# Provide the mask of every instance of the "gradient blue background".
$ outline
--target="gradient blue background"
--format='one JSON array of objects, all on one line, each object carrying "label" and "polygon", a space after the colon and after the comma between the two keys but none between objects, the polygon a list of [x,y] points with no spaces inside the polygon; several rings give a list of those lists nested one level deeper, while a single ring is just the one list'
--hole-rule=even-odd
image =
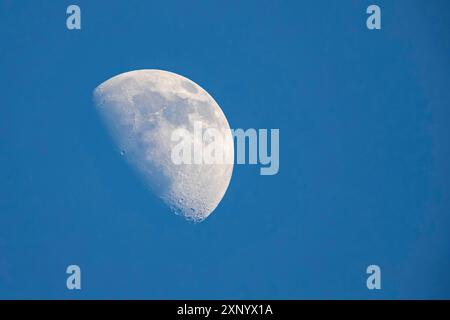
[{"label": "gradient blue background", "polygon": [[[450,298],[450,165],[450,1],[330,1],[74,1],[82,10],[82,31],[68,31],[65,25],[68,1],[0,1],[0,298],[415,298]],[[92,90],[103,81],[122,72],[146,68],[164,69],[186,76],[205,88],[219,103],[233,128],[280,128],[280,173],[275,176],[260,176],[258,166],[236,166],[229,189],[216,211],[204,223],[193,225],[170,213],[144,186],[119,155],[91,104]],[[365,27],[367,5],[374,3],[382,8],[382,31],[370,31]],[[366,287],[366,266],[377,263],[382,269],[382,291],[369,291]],[[66,268],[71,263],[82,268],[82,290],[78,292],[66,290]]]}]

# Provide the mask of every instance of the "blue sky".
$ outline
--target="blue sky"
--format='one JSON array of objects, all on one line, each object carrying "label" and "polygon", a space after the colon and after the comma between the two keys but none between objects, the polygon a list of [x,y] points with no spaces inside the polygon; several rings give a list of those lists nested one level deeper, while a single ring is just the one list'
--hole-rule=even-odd
[{"label": "blue sky", "polygon": [[[450,117],[449,1],[431,1],[141,1],[75,1],[82,9],[82,31],[68,31],[65,26],[67,2],[5,1],[0,2],[0,85],[2,89],[0,116],[0,298],[365,298],[450,298],[450,201],[449,197]],[[192,225],[170,213],[145,187],[118,154],[91,102],[92,89],[107,79],[122,72],[143,68],[168,70],[190,78],[210,93],[222,108],[232,128],[280,128],[280,170],[277,176],[260,176],[258,166],[235,166],[229,189],[216,211],[202,224]],[[374,2],[382,8],[382,31],[370,31],[365,27],[366,7]],[[372,263],[382,267],[382,291],[367,291],[365,268]],[[77,263],[82,269],[82,291],[66,290],[66,266]]]}]

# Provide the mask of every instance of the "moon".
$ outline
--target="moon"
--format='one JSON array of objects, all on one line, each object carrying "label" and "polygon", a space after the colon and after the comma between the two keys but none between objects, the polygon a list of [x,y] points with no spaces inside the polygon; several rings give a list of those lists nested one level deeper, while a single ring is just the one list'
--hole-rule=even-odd
[{"label": "moon", "polygon": [[94,91],[93,96],[94,104],[115,142],[120,153],[142,178],[151,191],[167,205],[174,213],[194,222],[200,222],[207,218],[216,208],[224,196],[231,179],[234,163],[190,164],[175,164],[170,155],[177,142],[172,141],[171,136],[175,129],[183,129],[193,136],[195,122],[201,121],[204,127],[218,129],[227,134],[223,142],[224,156],[234,158],[234,146],[229,124],[222,110],[213,98],[201,87],[185,77],[166,71],[150,69],[132,71],[120,74],[100,84]]}]

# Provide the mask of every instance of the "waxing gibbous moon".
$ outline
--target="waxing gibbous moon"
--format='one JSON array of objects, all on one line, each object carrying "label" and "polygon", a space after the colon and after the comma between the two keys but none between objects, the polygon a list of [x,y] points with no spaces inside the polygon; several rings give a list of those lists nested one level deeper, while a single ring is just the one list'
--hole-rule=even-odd
[{"label": "waxing gibbous moon", "polygon": [[206,91],[194,82],[182,76],[170,72],[158,70],[138,70],[120,74],[100,84],[94,91],[94,103],[116,143],[119,151],[143,179],[153,192],[157,196],[175,213],[183,216],[188,220],[199,222],[208,217],[218,205],[226,192],[232,175],[233,163],[193,164],[176,164],[172,161],[171,153],[176,143],[170,138],[175,129],[183,129],[194,135],[194,123],[201,121],[204,127],[221,130],[227,134],[223,142],[224,156],[234,158],[234,146],[228,122],[220,107]]}]

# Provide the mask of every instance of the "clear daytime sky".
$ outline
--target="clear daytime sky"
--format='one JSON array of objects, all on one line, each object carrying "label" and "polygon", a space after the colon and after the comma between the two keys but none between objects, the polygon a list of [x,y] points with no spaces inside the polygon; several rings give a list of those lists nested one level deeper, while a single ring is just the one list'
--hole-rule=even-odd
[{"label": "clear daytime sky", "polygon": [[[352,298],[450,298],[450,54],[450,2],[409,0],[207,1],[24,1],[2,0],[0,10],[0,298],[86,299],[103,298],[257,299]],[[232,128],[280,128],[280,171],[274,176],[259,176],[259,165],[236,165],[228,190],[215,212],[201,224],[192,224],[171,213],[143,184],[117,151],[90,99],[96,86],[115,75],[137,69],[161,69],[183,75],[206,89],[222,108]],[[78,264],[82,271],[82,291],[71,291],[66,289],[66,266]],[[372,3],[382,7],[382,29],[371,31],[366,28],[366,9]],[[382,290],[369,291],[366,286],[366,267],[373,264],[381,266]],[[82,30],[66,29],[66,7],[74,3],[81,7]]]}]

